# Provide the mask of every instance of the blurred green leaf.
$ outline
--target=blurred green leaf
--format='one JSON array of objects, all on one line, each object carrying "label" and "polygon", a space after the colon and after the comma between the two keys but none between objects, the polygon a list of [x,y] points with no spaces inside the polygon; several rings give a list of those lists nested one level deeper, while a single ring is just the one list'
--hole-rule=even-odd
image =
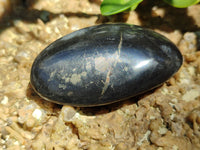
[{"label": "blurred green leaf", "polygon": [[174,7],[181,8],[185,8],[192,5],[197,4],[199,1],[200,3],[200,0],[164,0],[165,2],[173,6]]},{"label": "blurred green leaf", "polygon": [[106,16],[116,14],[122,12],[126,10],[133,10],[144,0],[103,0],[103,3],[102,1],[100,9],[102,14],[102,15]]}]

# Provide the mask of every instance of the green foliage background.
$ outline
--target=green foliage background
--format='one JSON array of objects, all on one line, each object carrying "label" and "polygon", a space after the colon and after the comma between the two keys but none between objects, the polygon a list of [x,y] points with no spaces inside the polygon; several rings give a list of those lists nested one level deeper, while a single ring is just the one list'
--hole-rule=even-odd
[{"label": "green foliage background", "polygon": [[[101,2],[101,7],[100,7],[102,15],[107,16],[116,14],[121,12],[126,11],[134,10],[143,0],[103,0],[102,4]],[[185,8],[192,5],[196,4],[200,2],[200,0],[162,0],[165,2],[173,6],[174,7],[181,8]]]}]

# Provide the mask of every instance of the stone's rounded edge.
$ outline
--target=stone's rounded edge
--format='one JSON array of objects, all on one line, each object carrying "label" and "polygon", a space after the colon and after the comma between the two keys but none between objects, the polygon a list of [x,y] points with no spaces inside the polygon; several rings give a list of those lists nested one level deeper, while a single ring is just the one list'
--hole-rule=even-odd
[{"label": "stone's rounded edge", "polygon": [[[173,50],[172,52],[174,53],[173,58],[174,59],[178,60],[179,61],[174,61],[175,63],[176,70],[174,70],[174,73],[170,76],[169,77],[167,80],[173,76],[175,73],[176,75],[176,72],[180,69],[182,65],[184,60],[182,59],[184,59],[182,54],[178,47],[169,39],[163,35],[156,32],[150,29],[146,28],[143,28],[147,31],[151,33],[150,34],[158,35],[160,38],[164,39],[171,48],[171,50]],[[163,48],[160,47],[160,48],[164,53],[164,50],[166,54],[167,53],[169,52]],[[147,38],[149,37],[147,36],[146,36]]]},{"label": "stone's rounded edge", "polygon": [[[113,103],[126,99],[130,98],[148,91],[155,88],[159,86],[165,82],[166,80],[161,83],[157,84],[159,85],[154,85],[153,87],[149,87],[149,89],[146,89],[137,93],[135,93],[131,96],[124,97],[122,100],[122,98],[108,101],[102,101],[99,99],[94,103],[90,103],[93,101],[87,102],[82,103],[81,100],[79,103],[75,103],[72,101],[64,102],[57,99],[52,99],[42,95],[44,94],[40,92],[39,88],[44,88],[44,86],[39,87],[34,72],[39,71],[37,67],[36,68],[38,61],[41,61],[42,57],[46,57],[44,56],[48,54],[48,52],[53,51],[52,49],[57,52],[58,47],[59,49],[60,44],[65,44],[66,41],[73,40],[73,38],[78,38],[76,37],[82,36],[87,34],[87,32],[91,32],[93,30],[98,28],[99,29],[105,28],[107,26],[115,26],[119,29],[121,28],[117,26],[119,26],[128,27],[135,30],[139,30],[143,32],[150,32],[154,33],[153,31],[148,29],[144,29],[141,27],[133,25],[125,24],[120,24],[103,24],[85,28],[78,31],[76,31],[57,40],[48,46],[45,50],[40,53],[33,64],[31,71],[31,85],[38,95],[46,100],[51,101],[51,102],[63,105],[70,105],[78,107],[87,107],[100,106],[109,104]],[[180,54],[181,60],[180,66],[182,65],[183,59],[181,54],[178,50],[178,49],[174,44],[170,42],[170,40],[161,35],[157,33],[155,33],[157,36],[162,37],[170,44],[174,45],[177,49],[177,54]],[[174,73],[169,76],[168,79],[177,72],[180,67],[179,68],[177,67],[175,71],[174,69]],[[62,50],[61,48],[60,51]]]},{"label": "stone's rounded edge", "polygon": [[[112,102],[106,103],[89,104],[74,103],[60,102],[57,100],[53,100],[46,97],[45,97],[38,92],[32,85],[31,83],[31,86],[34,90],[38,96],[39,96],[43,99],[49,102],[50,102],[60,105],[67,105],[65,106],[69,105],[67,106],[80,107],[97,107],[111,104],[116,103],[121,101],[126,100],[130,98],[131,98],[131,97],[123,99],[117,100]],[[140,94],[142,94],[141,92]]]}]

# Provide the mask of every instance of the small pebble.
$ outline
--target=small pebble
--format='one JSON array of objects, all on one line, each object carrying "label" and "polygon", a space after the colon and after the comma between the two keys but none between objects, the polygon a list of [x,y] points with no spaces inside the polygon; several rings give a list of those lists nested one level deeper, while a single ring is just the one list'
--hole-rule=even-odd
[{"label": "small pebble", "polygon": [[61,38],[51,44],[44,50],[40,53],[33,64],[31,74],[31,83],[34,90],[42,97],[47,100],[60,104],[84,107],[96,106],[101,105],[105,105],[132,97],[157,87],[167,80],[176,73],[182,64],[182,56],[176,46],[165,37],[155,32],[138,26],[126,24],[103,24],[101,25],[93,26],[76,31]]}]

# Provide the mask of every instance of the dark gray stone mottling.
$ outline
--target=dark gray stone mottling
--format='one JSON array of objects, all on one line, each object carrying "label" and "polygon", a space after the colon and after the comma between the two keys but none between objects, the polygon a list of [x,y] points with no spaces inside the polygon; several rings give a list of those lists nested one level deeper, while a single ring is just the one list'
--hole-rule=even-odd
[{"label": "dark gray stone mottling", "polygon": [[34,89],[39,95],[45,99],[56,103],[69,105],[86,107],[91,106],[103,105],[132,97],[142,93],[158,86],[167,80],[179,69],[182,64],[182,56],[176,46],[163,36],[155,32],[137,26],[125,24],[104,24],[87,28],[74,32],[59,39],[50,45],[38,55],[33,64],[31,74],[31,83]]}]

